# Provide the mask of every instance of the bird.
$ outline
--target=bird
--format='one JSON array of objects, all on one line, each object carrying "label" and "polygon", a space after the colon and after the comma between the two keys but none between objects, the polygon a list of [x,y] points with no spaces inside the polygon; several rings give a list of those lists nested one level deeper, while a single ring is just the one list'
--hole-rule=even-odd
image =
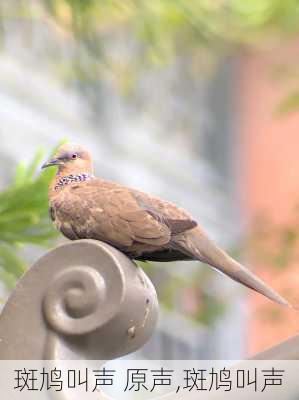
[{"label": "bird", "polygon": [[91,155],[82,145],[71,143],[65,143],[58,148],[53,158],[43,164],[42,168],[57,166],[57,172],[49,186],[49,214],[56,228],[66,237],[71,240],[90,239],[102,241],[116,248],[133,260],[168,262],[182,260],[197,260],[208,265],[245,286],[263,295],[269,299],[281,305],[294,308],[288,301],[269,286],[249,269],[234,259],[213,241],[199,224],[188,212],[172,203],[150,195],[136,189],[128,187],[116,182],[99,178],[94,175]]}]

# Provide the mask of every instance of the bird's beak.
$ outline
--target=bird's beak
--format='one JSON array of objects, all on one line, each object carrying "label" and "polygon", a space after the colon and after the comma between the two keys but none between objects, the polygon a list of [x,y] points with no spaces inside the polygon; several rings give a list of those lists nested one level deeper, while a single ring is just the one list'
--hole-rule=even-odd
[{"label": "bird's beak", "polygon": [[53,166],[61,165],[63,164],[62,160],[58,159],[59,158],[56,158],[52,159],[44,163],[41,168],[43,169],[48,167]]}]

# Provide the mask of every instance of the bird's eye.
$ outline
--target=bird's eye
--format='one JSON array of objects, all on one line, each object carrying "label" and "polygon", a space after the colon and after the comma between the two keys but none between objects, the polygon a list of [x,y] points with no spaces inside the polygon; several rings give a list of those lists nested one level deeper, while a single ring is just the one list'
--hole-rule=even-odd
[{"label": "bird's eye", "polygon": [[79,154],[76,153],[72,154],[72,159],[77,159],[78,155]]}]

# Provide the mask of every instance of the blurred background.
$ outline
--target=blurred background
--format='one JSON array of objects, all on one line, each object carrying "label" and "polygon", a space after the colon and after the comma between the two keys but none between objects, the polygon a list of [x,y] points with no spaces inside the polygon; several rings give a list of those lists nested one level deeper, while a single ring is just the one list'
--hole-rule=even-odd
[{"label": "blurred background", "polygon": [[[13,0],[0,3],[0,262],[1,302],[5,301],[20,275],[47,249],[65,240],[54,229],[49,221],[47,207],[47,187],[54,171],[39,172],[40,165],[63,139],[78,142],[90,149],[94,157],[96,174],[171,200],[189,210],[215,241],[248,266],[293,303],[299,304],[298,244],[299,200],[299,5],[296,0],[150,0]],[[196,262],[182,262],[166,264],[153,263],[142,265],[157,287],[161,308],[160,322],[155,335],[137,356],[157,359],[239,359],[256,353],[296,333],[299,327],[299,315],[280,307]]]}]

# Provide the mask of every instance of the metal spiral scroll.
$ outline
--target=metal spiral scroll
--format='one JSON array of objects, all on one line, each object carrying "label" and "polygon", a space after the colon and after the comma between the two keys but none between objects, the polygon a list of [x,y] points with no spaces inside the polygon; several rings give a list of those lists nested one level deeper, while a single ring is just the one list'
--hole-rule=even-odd
[{"label": "metal spiral scroll", "polygon": [[155,328],[158,312],[158,302],[154,287],[143,271],[123,254],[107,244],[92,240],[78,240],[61,245],[45,254],[29,269],[19,281],[16,288],[11,295],[0,315],[0,359],[59,360],[78,359],[91,360],[99,360],[112,359],[137,350],[149,339]]},{"label": "metal spiral scroll", "polygon": [[83,240],[68,244],[56,249],[53,260],[52,275],[47,284],[42,303],[43,314],[49,330],[45,344],[43,358],[49,359],[81,357],[88,359],[109,359],[124,355],[141,347],[150,337],[155,327],[158,311],[158,303],[155,290],[150,281],[141,269],[121,253],[107,244],[90,240]]},{"label": "metal spiral scroll", "polygon": [[[100,261],[97,265],[79,265],[71,266],[58,273],[51,283],[44,297],[43,308],[45,318],[52,329],[56,332],[67,335],[80,335],[89,333],[99,328],[113,318],[118,313],[120,305],[123,300],[124,294],[124,278],[116,263],[106,264],[104,269]],[[113,273],[113,282],[109,277]],[[110,267],[113,271],[106,271]]]}]

